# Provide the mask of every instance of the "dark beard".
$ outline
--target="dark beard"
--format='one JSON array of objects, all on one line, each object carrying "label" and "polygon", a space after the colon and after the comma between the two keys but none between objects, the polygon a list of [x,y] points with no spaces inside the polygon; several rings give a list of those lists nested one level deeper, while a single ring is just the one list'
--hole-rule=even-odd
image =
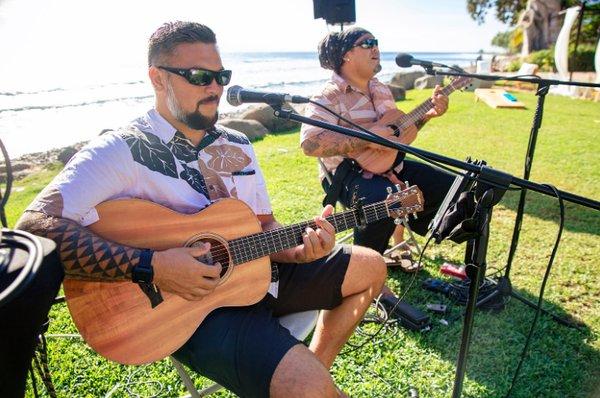
[{"label": "dark beard", "polygon": [[379,73],[382,69],[382,68],[381,64],[379,64],[375,67],[374,71],[374,75],[375,74]]},{"label": "dark beard", "polygon": [[188,127],[194,130],[205,130],[213,127],[218,119],[218,112],[215,112],[214,116],[210,118],[203,115],[198,111],[190,113],[183,116],[183,120],[179,120],[183,123]]}]

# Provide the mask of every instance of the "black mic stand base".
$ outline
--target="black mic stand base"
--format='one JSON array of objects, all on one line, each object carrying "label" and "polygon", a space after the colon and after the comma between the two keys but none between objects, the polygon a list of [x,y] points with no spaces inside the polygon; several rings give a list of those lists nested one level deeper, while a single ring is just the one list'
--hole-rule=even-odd
[{"label": "black mic stand base", "polygon": [[[496,289],[487,296],[478,301],[477,306],[478,307],[493,299],[506,299],[510,297],[514,298],[533,309],[537,310],[538,307],[536,303],[524,297],[513,290],[509,277],[505,276],[502,276],[496,279],[487,279],[496,285]],[[577,329],[581,331],[585,330],[584,326],[577,323],[558,316],[543,308],[539,311],[548,316],[561,325]]]}]

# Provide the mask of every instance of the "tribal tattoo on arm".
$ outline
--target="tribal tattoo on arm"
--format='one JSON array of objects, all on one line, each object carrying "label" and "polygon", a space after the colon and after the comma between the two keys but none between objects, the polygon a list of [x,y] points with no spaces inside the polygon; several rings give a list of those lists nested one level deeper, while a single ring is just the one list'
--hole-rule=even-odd
[{"label": "tribal tattoo on arm", "polygon": [[331,133],[321,132],[307,139],[302,143],[302,147],[305,154],[311,156],[325,157],[336,156],[344,156],[350,153],[358,150],[367,148],[371,144],[367,141],[353,137],[342,137],[338,133],[334,138]]},{"label": "tribal tattoo on arm", "polygon": [[110,282],[115,281],[132,280],[132,268],[139,263],[142,250],[122,245],[105,240],[84,227],[71,220],[51,216],[38,212],[25,212],[17,224],[17,228],[52,240],[56,243],[60,258],[67,276],[72,278]]}]

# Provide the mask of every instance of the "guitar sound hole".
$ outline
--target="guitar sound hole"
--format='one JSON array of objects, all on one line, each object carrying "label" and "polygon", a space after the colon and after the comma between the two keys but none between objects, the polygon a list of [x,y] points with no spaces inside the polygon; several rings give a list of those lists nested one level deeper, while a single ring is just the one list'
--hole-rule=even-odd
[{"label": "guitar sound hole", "polygon": [[222,268],[220,275],[221,278],[227,273],[230,262],[228,252],[225,246],[219,241],[215,239],[209,238],[203,238],[200,240],[195,242],[191,245],[192,247],[197,246],[201,243],[204,242],[210,243],[211,247],[210,251],[203,255],[196,257],[197,260],[206,264],[211,265],[216,263],[220,263]]}]

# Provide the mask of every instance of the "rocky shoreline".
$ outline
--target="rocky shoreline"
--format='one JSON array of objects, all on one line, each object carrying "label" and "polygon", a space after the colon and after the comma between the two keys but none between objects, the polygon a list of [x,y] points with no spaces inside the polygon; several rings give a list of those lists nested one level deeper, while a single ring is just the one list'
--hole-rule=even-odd
[{"label": "rocky shoreline", "polygon": [[[245,133],[251,141],[259,139],[270,133],[276,133],[291,130],[300,126],[298,122],[276,118],[273,114],[273,110],[267,105],[255,105],[241,111],[219,115],[219,123],[223,125]],[[19,180],[29,175],[40,171],[47,165],[58,162],[66,164],[73,155],[88,142],[77,142],[67,147],[57,148],[42,152],[30,153],[11,159],[14,180]],[[415,89],[430,89],[441,82],[439,77],[425,75],[423,71],[405,71],[396,73],[388,85],[396,101],[405,100],[406,90]],[[3,164],[0,168],[0,182],[4,182],[6,175],[6,168]],[[304,105],[294,105],[295,112],[303,114]]]}]

